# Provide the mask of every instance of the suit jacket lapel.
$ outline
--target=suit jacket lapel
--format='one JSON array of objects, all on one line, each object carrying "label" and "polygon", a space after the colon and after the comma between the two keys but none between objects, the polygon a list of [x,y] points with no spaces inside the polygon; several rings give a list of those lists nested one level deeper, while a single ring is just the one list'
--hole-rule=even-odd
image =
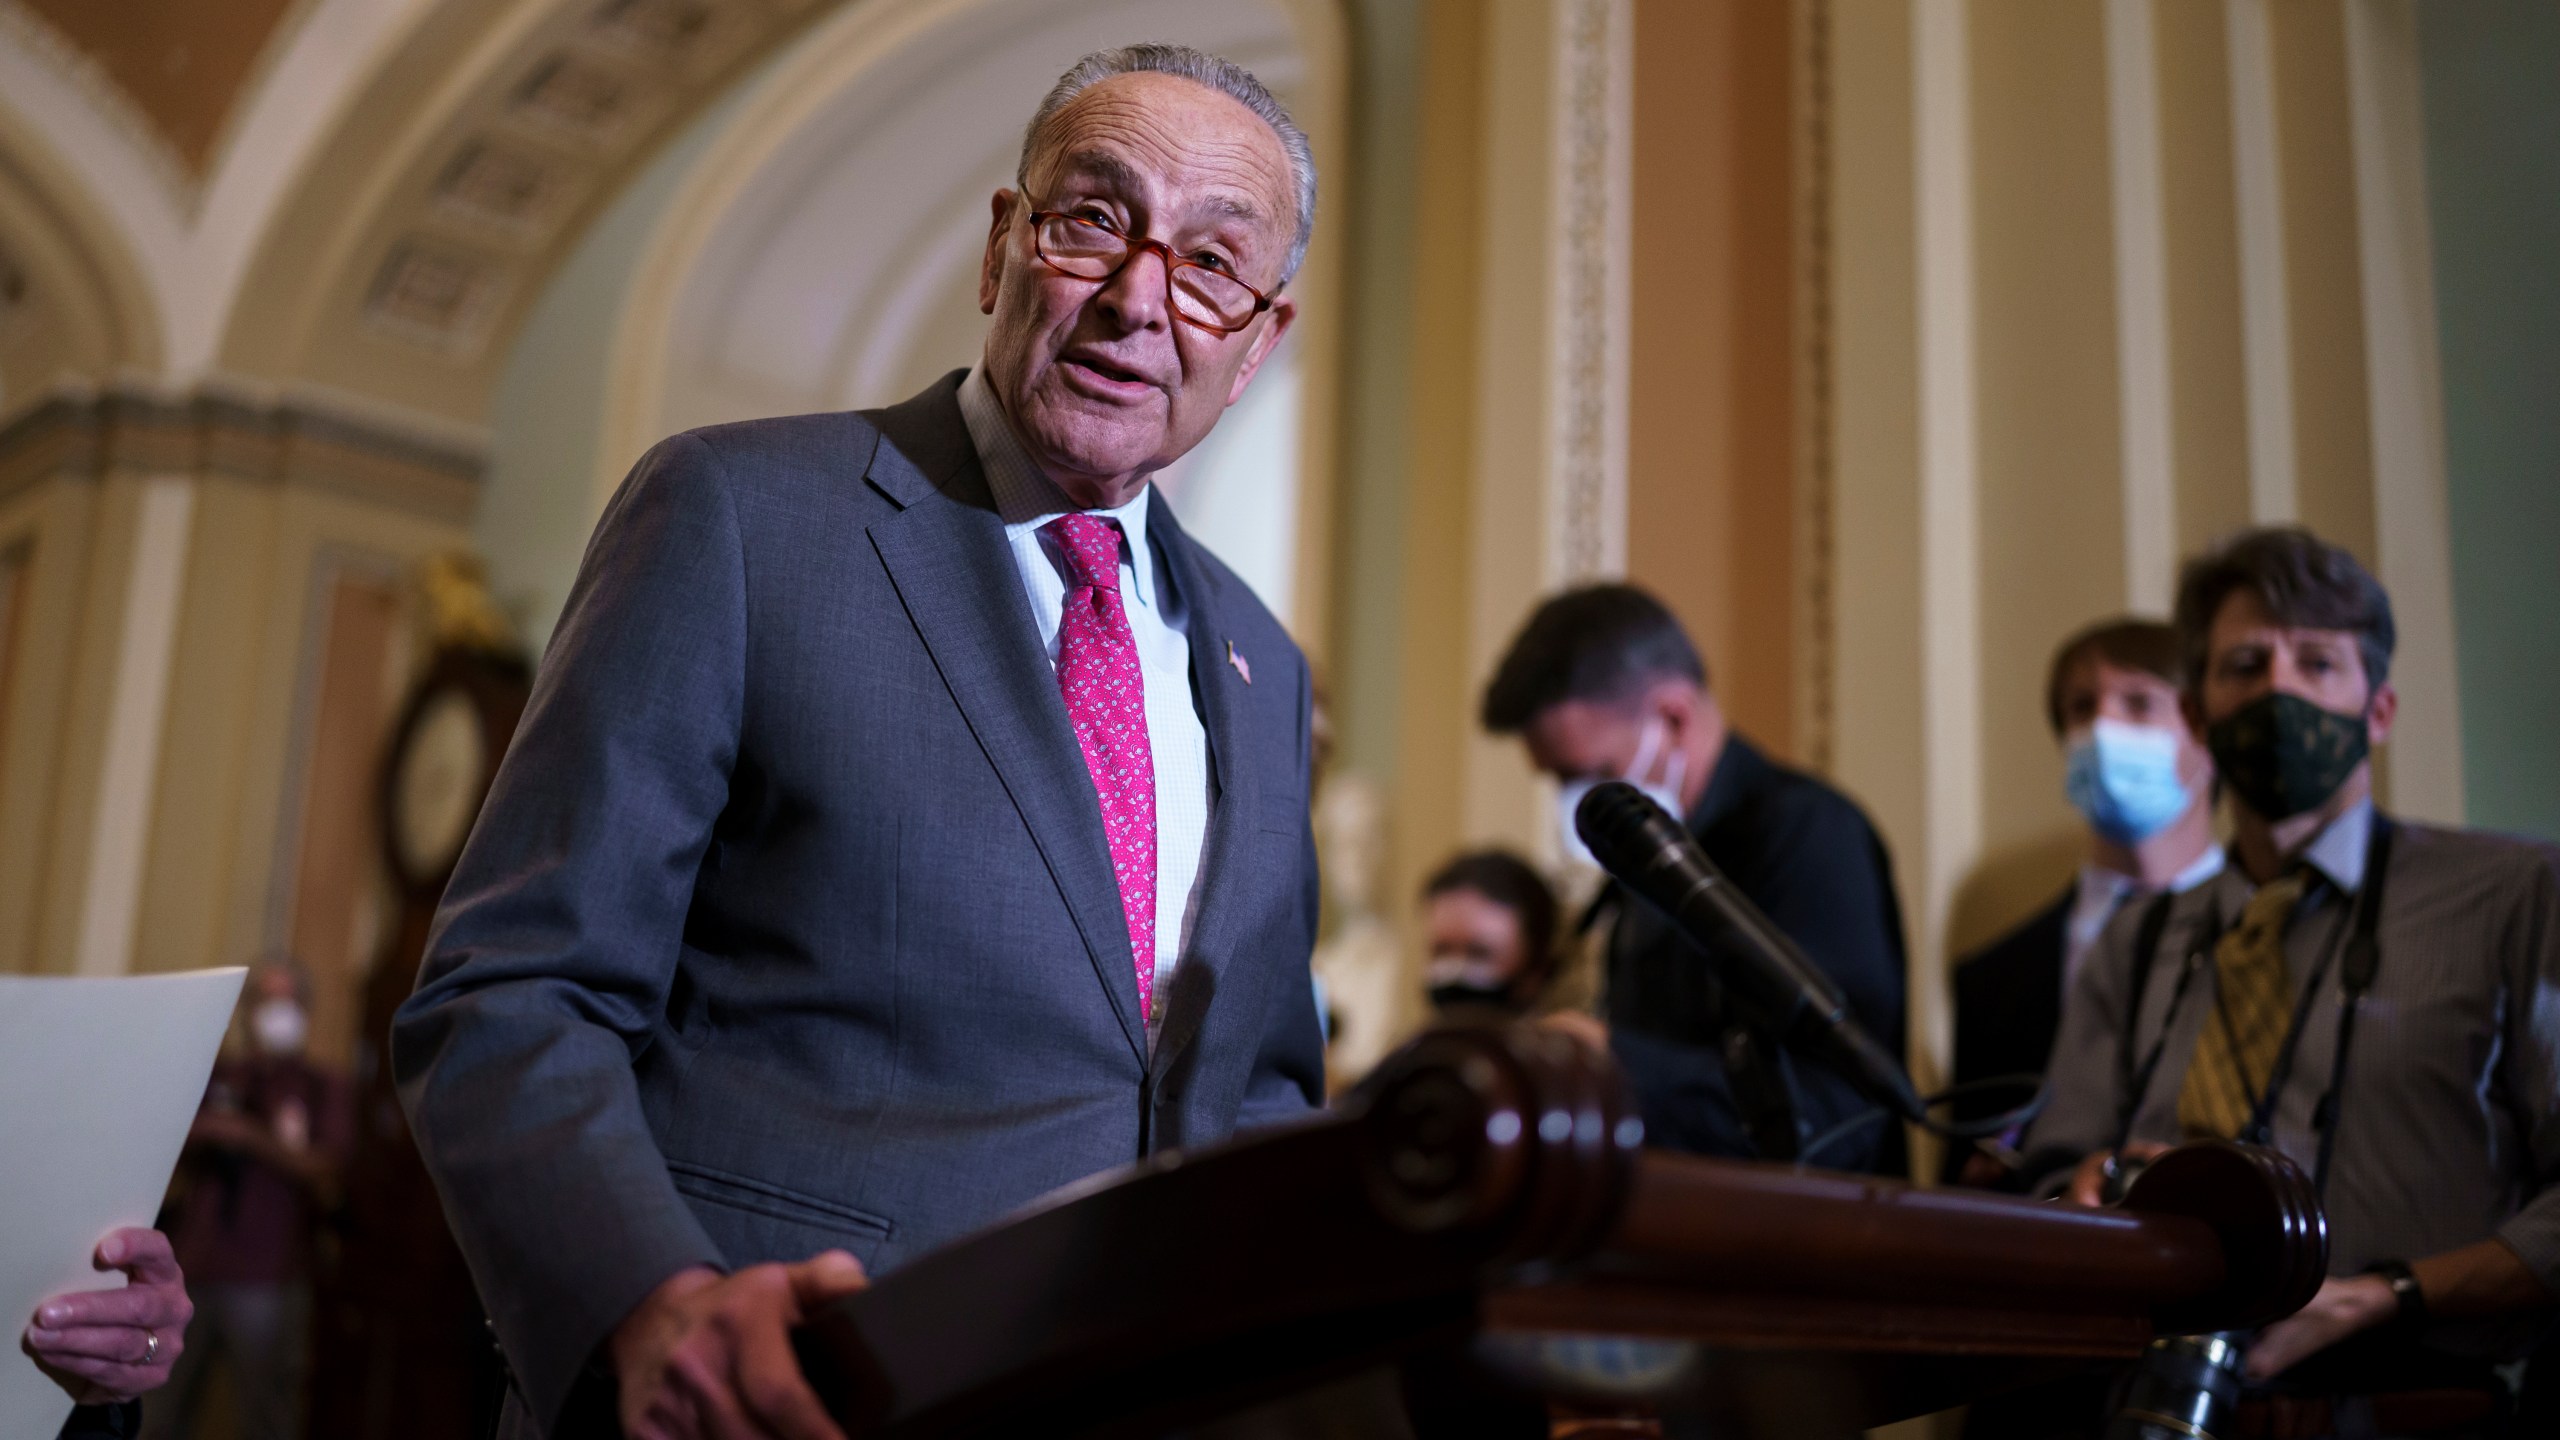
[{"label": "suit jacket lapel", "polygon": [[885,435],[869,464],[865,478],[903,508],[898,515],[869,527],[870,539],[969,727],[1016,805],[1069,908],[1096,971],[1134,1051],[1143,1060],[1147,1051],[1128,933],[1095,793],[1007,542],[958,410],[955,375],[910,402],[872,416]]},{"label": "suit jacket lapel", "polygon": [[1223,589],[1210,575],[1159,493],[1149,507],[1148,530],[1165,574],[1183,600],[1191,659],[1191,678],[1207,733],[1213,786],[1213,807],[1202,854],[1203,886],[1182,968],[1201,966],[1206,974],[1185,982],[1177,971],[1154,1059],[1158,1074],[1169,1071],[1205,1021],[1207,1003],[1235,978],[1225,972],[1238,940],[1237,928],[1248,909],[1243,892],[1256,883],[1244,856],[1257,816],[1258,770],[1248,759],[1245,715],[1247,682],[1228,660],[1229,636]]}]

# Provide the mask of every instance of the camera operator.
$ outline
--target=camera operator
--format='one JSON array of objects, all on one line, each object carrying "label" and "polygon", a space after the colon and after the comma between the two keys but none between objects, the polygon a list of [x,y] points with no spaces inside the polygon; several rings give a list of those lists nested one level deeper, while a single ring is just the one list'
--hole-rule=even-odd
[{"label": "camera operator", "polygon": [[2373,806],[2370,748],[2389,737],[2398,699],[2387,677],[2395,634],[2387,595],[2352,555],[2297,528],[2252,531],[2185,567],[2177,608],[2189,721],[2205,738],[2233,807],[2229,867],[2209,882],[2118,915],[2074,984],[2052,1061],[2052,1102],[2028,1137],[2029,1151],[2070,1170],[2069,1198],[2096,1204],[2118,1168],[2181,1141],[2231,1137],[2278,1147],[2316,1175],[2332,1225],[2332,1276],[2304,1310],[2245,1341],[2243,1434],[2481,1435],[2493,1433],[2506,1398],[2493,1366],[2530,1350],[2560,1285],[2560,917],[2560,853],[2529,842],[2390,819]]}]

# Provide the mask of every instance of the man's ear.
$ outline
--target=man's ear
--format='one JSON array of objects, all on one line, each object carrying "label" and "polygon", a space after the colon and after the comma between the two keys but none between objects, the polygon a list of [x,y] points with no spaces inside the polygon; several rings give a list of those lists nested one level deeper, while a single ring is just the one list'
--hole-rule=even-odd
[{"label": "man's ear", "polygon": [[1676,747],[1685,747],[1699,723],[1703,691],[1694,684],[1678,680],[1666,679],[1656,683],[1646,694],[1643,707],[1662,717],[1666,726],[1666,743]]},{"label": "man's ear", "polygon": [[2374,693],[2367,715],[2369,745],[2378,746],[2387,743],[2396,717],[2397,697],[2396,688],[2386,680]]},{"label": "man's ear", "polygon": [[991,198],[991,225],[983,257],[978,299],[982,314],[992,315],[997,301],[1007,243],[1014,192],[1000,187]]},{"label": "man's ear", "polygon": [[2216,773],[2212,757],[2199,732],[2190,727],[2182,727],[2185,733],[2181,736],[2179,767],[2181,779],[2198,787],[2209,786]]},{"label": "man's ear", "polygon": [[1254,338],[1245,361],[1238,371],[1225,404],[1231,406],[1241,398],[1251,380],[1293,322],[1296,311],[1294,299],[1284,294],[1274,299],[1267,315],[1270,323]]}]

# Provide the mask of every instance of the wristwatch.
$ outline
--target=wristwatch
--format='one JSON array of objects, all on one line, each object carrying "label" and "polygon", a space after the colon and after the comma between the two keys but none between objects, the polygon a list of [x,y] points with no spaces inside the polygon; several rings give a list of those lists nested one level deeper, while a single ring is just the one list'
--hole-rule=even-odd
[{"label": "wristwatch", "polygon": [[2379,1276],[2388,1282],[2397,1303],[2395,1324],[2414,1325],[2425,1318],[2427,1308],[2423,1292],[2408,1262],[2387,1258],[2368,1265],[2363,1273]]}]

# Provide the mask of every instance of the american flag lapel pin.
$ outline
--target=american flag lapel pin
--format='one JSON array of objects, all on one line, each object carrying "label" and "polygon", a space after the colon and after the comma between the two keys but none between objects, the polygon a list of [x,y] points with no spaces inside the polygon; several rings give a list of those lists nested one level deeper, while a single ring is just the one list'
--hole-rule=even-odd
[{"label": "american flag lapel pin", "polygon": [[1227,644],[1227,661],[1248,685],[1252,683],[1251,669],[1245,657],[1237,651],[1231,640]]}]

